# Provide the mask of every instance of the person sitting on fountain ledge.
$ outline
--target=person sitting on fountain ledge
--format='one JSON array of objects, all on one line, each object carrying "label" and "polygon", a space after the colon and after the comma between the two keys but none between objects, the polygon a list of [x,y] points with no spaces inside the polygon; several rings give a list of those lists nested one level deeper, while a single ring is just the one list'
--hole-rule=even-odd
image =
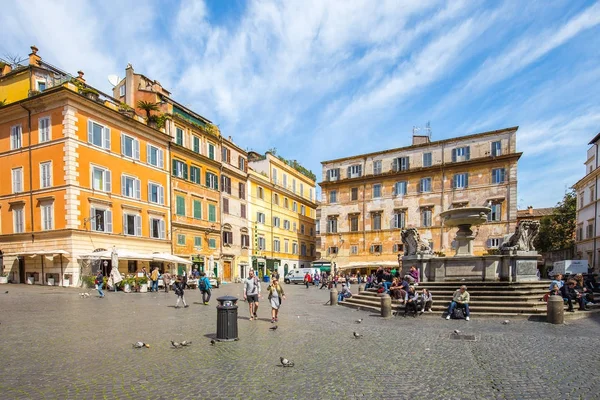
[{"label": "person sitting on fountain ledge", "polygon": [[453,299],[449,307],[448,312],[446,318],[448,320],[450,319],[453,312],[456,307],[462,307],[465,311],[465,318],[468,322],[470,319],[469,305],[468,304],[470,300],[470,296],[466,289],[468,288],[464,285],[463,285],[454,292]]}]

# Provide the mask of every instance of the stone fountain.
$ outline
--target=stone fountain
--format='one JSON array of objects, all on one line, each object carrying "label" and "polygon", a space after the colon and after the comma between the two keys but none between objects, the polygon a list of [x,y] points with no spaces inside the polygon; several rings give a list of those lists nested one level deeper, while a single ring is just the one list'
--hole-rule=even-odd
[{"label": "stone fountain", "polygon": [[404,255],[402,259],[402,269],[405,273],[413,265],[420,270],[423,281],[497,281],[522,282],[538,280],[537,273],[537,260],[539,256],[533,245],[539,229],[539,222],[530,220],[520,221],[513,234],[508,236],[496,252],[479,256],[474,255],[473,248],[473,241],[475,237],[471,228],[487,223],[487,216],[492,209],[486,207],[466,207],[445,211],[439,214],[447,227],[457,227],[458,231],[455,238],[457,245],[455,255],[450,257],[434,255],[427,241],[422,240],[416,228],[410,228],[403,230],[401,234],[404,247]]},{"label": "stone fountain", "polygon": [[458,227],[459,229],[455,238],[457,245],[455,256],[473,256],[473,239],[475,238],[471,229],[472,226],[478,226],[487,222],[488,217],[487,217],[491,209],[487,207],[466,207],[462,208],[451,209],[444,212],[440,213],[440,217],[444,220],[444,225],[448,227]]}]

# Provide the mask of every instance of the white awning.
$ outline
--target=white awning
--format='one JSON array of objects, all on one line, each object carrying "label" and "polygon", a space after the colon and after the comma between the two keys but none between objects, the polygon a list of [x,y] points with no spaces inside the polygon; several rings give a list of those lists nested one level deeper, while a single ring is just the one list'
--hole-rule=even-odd
[{"label": "white awning", "polygon": [[13,253],[6,254],[4,255],[11,256],[48,256],[65,255],[69,255],[69,253],[63,250],[39,250],[37,251],[28,251]]},{"label": "white awning", "polygon": [[338,269],[365,268],[374,268],[381,267],[399,267],[398,262],[392,261],[376,261],[374,262],[352,262],[346,265],[338,266]]},{"label": "white awning", "polygon": [[[147,254],[139,253],[123,249],[116,249],[117,254],[119,259],[128,260],[142,260],[151,261],[153,258],[151,254]],[[77,257],[86,259],[89,258],[93,258],[110,260],[112,257],[112,250],[104,250],[106,251],[93,252],[91,253],[81,254]]]},{"label": "white awning", "polygon": [[191,265],[192,263],[191,261],[171,254],[165,253],[153,253],[151,256],[154,261],[159,261],[182,264]]}]

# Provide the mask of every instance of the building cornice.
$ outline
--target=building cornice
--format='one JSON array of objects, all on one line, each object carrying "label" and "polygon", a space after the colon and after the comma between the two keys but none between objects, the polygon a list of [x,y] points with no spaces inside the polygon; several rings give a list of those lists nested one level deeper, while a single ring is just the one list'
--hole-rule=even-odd
[{"label": "building cornice", "polygon": [[519,127],[515,126],[513,127],[505,128],[498,130],[490,131],[474,134],[463,136],[455,137],[447,139],[414,145],[368,153],[362,154],[336,159],[322,161],[321,164],[336,163],[356,159],[366,158],[378,155],[387,154],[419,148],[425,148],[454,142],[467,140],[506,133],[516,132]]},{"label": "building cornice", "polygon": [[363,183],[365,181],[380,181],[388,178],[401,177],[409,177],[413,175],[422,175],[431,172],[441,172],[441,171],[473,166],[483,164],[487,164],[491,162],[508,161],[518,161],[523,153],[518,152],[494,157],[480,157],[465,161],[437,164],[430,167],[421,167],[413,168],[403,171],[390,171],[375,175],[371,174],[355,178],[344,178],[333,181],[324,181],[317,183],[322,187],[335,186],[341,184]]}]

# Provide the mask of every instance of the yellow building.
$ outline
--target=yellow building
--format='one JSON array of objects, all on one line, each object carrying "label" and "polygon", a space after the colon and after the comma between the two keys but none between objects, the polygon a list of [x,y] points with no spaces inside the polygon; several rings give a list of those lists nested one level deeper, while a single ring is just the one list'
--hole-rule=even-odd
[{"label": "yellow building", "polygon": [[[0,245],[3,255],[3,267],[12,282],[24,282],[30,279],[38,283],[70,284],[79,282],[81,272],[91,274],[90,264],[110,272],[110,260],[90,256],[94,251],[116,249],[147,255],[142,262],[139,256],[119,259],[120,273],[134,273],[143,267],[163,266],[162,262],[153,261],[151,254],[155,252],[170,252],[170,242],[165,234],[170,224],[168,186],[169,136],[159,130],[147,126],[140,117],[121,114],[118,101],[86,84],[81,71],[75,80],[67,74],[44,64],[33,46],[29,66],[21,66],[0,76],[1,93],[9,98],[7,104],[0,108],[0,162],[3,167],[0,173]],[[20,79],[25,79],[31,87],[34,78],[37,86],[25,90]]]},{"label": "yellow building", "polygon": [[251,151],[248,155],[249,162],[248,185],[249,218],[251,237],[251,266],[261,274],[276,270],[282,275],[293,269],[311,267],[311,262],[315,260],[316,250],[315,216],[316,212],[314,175],[295,162],[286,161],[270,152],[263,155]]},{"label": "yellow building", "polygon": [[378,267],[396,268],[404,248],[400,234],[403,228],[417,228],[422,238],[430,243],[435,252],[453,254],[453,239],[457,230],[444,227],[440,213],[451,208],[470,206],[489,206],[491,210],[488,223],[476,228],[475,253],[480,254],[498,247],[505,235],[513,232],[517,217],[517,162],[521,155],[516,150],[516,127],[432,142],[429,136],[413,136],[413,144],[406,147],[359,155],[323,162],[321,216],[320,220],[321,250],[323,257],[334,262],[339,270],[345,268],[367,272]]}]

